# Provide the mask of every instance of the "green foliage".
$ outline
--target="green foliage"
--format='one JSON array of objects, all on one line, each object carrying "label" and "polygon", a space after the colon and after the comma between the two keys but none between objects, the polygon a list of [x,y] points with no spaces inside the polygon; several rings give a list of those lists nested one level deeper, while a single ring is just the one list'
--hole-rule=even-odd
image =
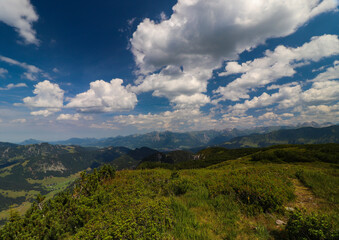
[{"label": "green foliage", "polygon": [[189,208],[179,201],[175,200],[172,200],[171,209],[173,209],[174,218],[175,220],[174,229],[172,230],[173,234],[176,238],[175,239],[189,240],[190,239],[209,239],[207,234],[205,233],[207,232],[202,231],[201,227],[195,216],[189,209]]},{"label": "green foliage", "polygon": [[189,189],[191,184],[190,183],[187,179],[182,179],[178,178],[171,181],[168,187],[169,191],[175,195],[181,195],[186,193]]},{"label": "green foliage", "polygon": [[[251,168],[247,170],[237,170],[229,173],[222,178],[224,179],[216,179],[212,178],[209,183],[209,191],[212,196],[215,196],[219,194],[225,194],[232,195],[239,199],[243,205],[247,214],[251,215],[263,212],[268,212],[281,210],[283,204],[293,199],[294,197],[294,190],[292,184],[285,174],[281,172],[271,171],[265,171],[255,168]],[[220,186],[219,181],[224,181],[223,185]]]},{"label": "green foliage", "polygon": [[296,172],[296,177],[306,186],[310,188],[316,196],[326,199],[331,202],[335,203],[339,203],[339,179],[337,175],[335,175],[335,172],[324,171],[320,172],[319,170],[311,170],[303,169],[305,170],[300,170]]},{"label": "green foliage", "polygon": [[229,149],[218,147],[212,147],[199,151],[194,157],[191,153],[183,151],[175,151],[165,154],[159,153],[146,158],[138,165],[137,169],[152,169],[157,168],[172,169],[192,169],[203,168],[229,160],[233,160],[260,151],[260,149],[252,149],[248,148],[244,149]]},{"label": "green foliage", "polygon": [[328,219],[328,216],[324,215],[320,215],[315,213],[307,214],[302,211],[298,210],[293,212],[290,217],[287,224],[286,229],[289,239],[294,240],[324,240],[339,239],[339,231],[334,231],[333,226]]},{"label": "green foliage", "polygon": [[339,144],[323,144],[321,145],[284,145],[276,146],[264,149],[256,153],[251,156],[252,161],[262,161],[278,163],[285,163],[308,162],[314,162],[316,161],[332,163],[339,163]]},{"label": "green foliage", "polygon": [[84,226],[88,221],[92,215],[95,208],[92,207],[105,201],[105,197],[104,192],[100,191],[103,188],[99,184],[112,179],[115,174],[115,170],[110,166],[107,165],[92,174],[87,174],[83,173],[81,178],[77,183],[72,194],[69,192],[63,192],[55,197],[55,199],[44,202],[45,196],[38,195],[30,210],[25,215],[22,219],[18,214],[11,216],[10,220],[0,231],[0,239],[59,239],[68,234],[72,234],[76,233],[78,229]]}]

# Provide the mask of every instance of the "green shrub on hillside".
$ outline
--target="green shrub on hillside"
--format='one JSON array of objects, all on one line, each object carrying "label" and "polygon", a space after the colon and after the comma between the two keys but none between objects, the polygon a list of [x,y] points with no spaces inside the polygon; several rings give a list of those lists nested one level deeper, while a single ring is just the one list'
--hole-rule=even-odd
[{"label": "green shrub on hillside", "polygon": [[294,189],[291,182],[284,174],[277,172],[251,168],[246,170],[237,170],[224,175],[222,179],[216,179],[214,176],[208,183],[208,188],[211,196],[216,196],[220,194],[223,194],[235,196],[244,206],[248,214],[252,215],[261,212],[268,212],[277,211],[281,209],[284,203],[288,202],[294,198]]},{"label": "green shrub on hillside", "polygon": [[316,196],[326,199],[331,202],[335,203],[339,203],[339,180],[338,176],[330,174],[326,172],[322,172],[318,170],[309,170],[303,169],[305,170],[300,170],[296,172],[296,177],[307,187],[309,187]]},{"label": "green shrub on hillside", "polygon": [[315,213],[307,214],[302,211],[298,210],[293,212],[290,217],[286,226],[286,231],[289,237],[289,239],[294,240],[334,240],[339,238],[339,232],[334,230],[332,225],[328,219],[328,216],[324,215],[320,215]]},{"label": "green shrub on hillside", "polygon": [[252,161],[258,161],[280,163],[308,162],[313,162],[317,161],[331,163],[339,163],[339,152],[338,148],[339,144],[317,144],[313,145],[280,145],[267,148],[263,148],[260,152],[255,153],[251,156]]}]

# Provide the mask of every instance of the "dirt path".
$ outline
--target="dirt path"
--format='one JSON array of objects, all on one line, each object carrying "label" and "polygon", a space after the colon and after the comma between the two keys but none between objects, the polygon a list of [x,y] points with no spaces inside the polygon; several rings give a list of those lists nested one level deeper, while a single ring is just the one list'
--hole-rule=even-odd
[{"label": "dirt path", "polygon": [[307,211],[312,211],[318,208],[319,206],[319,199],[315,197],[315,196],[311,191],[310,189],[306,187],[297,179],[291,179],[292,182],[295,188],[295,193],[296,197],[295,201],[289,204],[289,207],[305,208]]}]

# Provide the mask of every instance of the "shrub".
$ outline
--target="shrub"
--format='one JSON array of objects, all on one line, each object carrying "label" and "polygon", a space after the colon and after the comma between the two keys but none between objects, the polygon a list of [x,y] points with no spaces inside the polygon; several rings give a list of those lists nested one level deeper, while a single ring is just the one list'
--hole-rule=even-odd
[{"label": "shrub", "polygon": [[339,231],[334,231],[332,225],[329,221],[327,215],[318,215],[317,213],[313,213],[308,215],[302,211],[298,210],[293,212],[290,217],[286,226],[286,231],[288,235],[290,240],[301,240],[305,239],[310,240],[325,240],[338,239],[339,235]]},{"label": "shrub", "polygon": [[244,170],[236,170],[226,174],[222,177],[214,176],[209,176],[209,180],[206,182],[206,186],[209,192],[209,196],[213,198],[221,194],[224,195],[229,195],[233,196],[241,202],[247,214],[254,215],[261,212],[270,212],[279,211],[285,203],[295,198],[293,185],[284,173],[266,169],[249,168]]},{"label": "shrub", "polygon": [[168,186],[169,190],[169,193],[173,193],[175,195],[182,195],[186,193],[189,189],[191,184],[190,183],[187,179],[183,179],[177,178],[170,182]]}]

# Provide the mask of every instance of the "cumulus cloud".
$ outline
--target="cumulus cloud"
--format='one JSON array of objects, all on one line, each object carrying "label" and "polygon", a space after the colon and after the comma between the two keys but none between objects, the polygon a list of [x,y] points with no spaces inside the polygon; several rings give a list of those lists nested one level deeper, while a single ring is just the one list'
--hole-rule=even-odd
[{"label": "cumulus cloud", "polygon": [[28,64],[24,62],[20,62],[11,58],[10,58],[0,55],[0,61],[5,62],[11,65],[15,65],[20,67],[28,71],[22,74],[22,78],[28,79],[34,81],[38,80],[37,79],[37,75],[40,73],[43,73],[42,70],[37,67],[33,65]]},{"label": "cumulus cloud", "polygon": [[16,84],[9,84],[4,88],[0,88],[0,90],[9,90],[15,88],[26,87],[28,86],[24,83],[20,83]]},{"label": "cumulus cloud", "polygon": [[257,125],[257,119],[251,115],[235,116],[233,116],[229,114],[224,114],[222,117],[222,122],[227,123],[227,126],[230,127],[253,127]]},{"label": "cumulus cloud", "polygon": [[210,102],[210,98],[204,94],[196,93],[196,94],[188,96],[189,95],[179,95],[172,99],[172,102],[175,103],[175,107],[181,109],[191,108],[195,108],[198,106],[203,106]]},{"label": "cumulus cloud", "polygon": [[57,112],[61,111],[61,109],[59,108],[51,108],[47,109],[35,111],[31,111],[33,112],[29,113],[33,116],[40,116],[47,117]]},{"label": "cumulus cloud", "polygon": [[38,45],[39,41],[36,37],[36,32],[32,27],[33,23],[38,20],[38,16],[34,8],[30,2],[30,0],[0,0],[0,20],[6,24],[14,28],[24,40],[25,43]]},{"label": "cumulus cloud", "polygon": [[339,74],[339,61],[334,61],[333,67],[328,67],[325,72],[319,74],[313,79],[308,82],[312,82],[312,86],[302,94],[303,101],[309,105],[314,104],[318,104],[327,102],[328,103],[335,102],[339,100],[339,80],[338,82]]},{"label": "cumulus cloud", "polygon": [[137,102],[137,98],[135,94],[130,91],[123,86],[123,80],[119,79],[114,79],[110,82],[106,82],[102,80],[98,80],[90,83],[90,88],[87,92],[81,93],[72,98],[66,107],[71,108],[75,108],[82,112],[112,112],[130,110],[134,108]]},{"label": "cumulus cloud", "polygon": [[[334,80],[339,80],[339,61],[334,61],[333,65],[335,66],[327,68],[325,72],[321,73],[315,78],[312,80],[310,81],[315,82],[325,81]],[[325,67],[324,68],[325,70]]]},{"label": "cumulus cloud", "polygon": [[276,114],[272,112],[268,112],[258,117],[259,120],[274,120],[279,118],[280,117]]},{"label": "cumulus cloud", "polygon": [[54,84],[47,80],[44,81],[39,83],[35,85],[35,88],[33,92],[36,96],[32,97],[27,97],[23,99],[24,105],[29,106],[27,107],[44,108],[62,108],[63,106],[64,91],[60,88],[58,84]]},{"label": "cumulus cloud", "polygon": [[139,129],[150,129],[163,131],[166,130],[176,131],[189,130],[199,130],[209,128],[213,128],[217,127],[218,121],[212,118],[211,116],[203,114],[201,111],[193,109],[189,110],[180,109],[180,110],[171,111],[167,111],[159,114],[152,114],[126,115],[122,115],[114,117],[112,121],[108,121],[101,124],[93,124],[92,127],[95,128],[109,128],[114,129],[118,128],[122,126],[131,126],[135,127]]},{"label": "cumulus cloud", "polygon": [[258,97],[254,97],[250,100],[247,100],[242,103],[238,103],[233,106],[229,107],[229,112],[236,114],[234,115],[244,114],[247,110],[257,108],[261,108],[269,106],[278,103],[278,107],[282,109],[293,107],[300,101],[301,87],[300,85],[290,87],[292,86],[282,86],[277,93],[269,94],[265,92]]},{"label": "cumulus cloud", "polygon": [[293,119],[294,122],[300,122],[300,123],[308,121],[311,119],[319,123],[333,122],[334,123],[339,122],[339,103],[335,103],[337,104],[329,105],[317,105],[307,106],[301,109],[297,109],[297,110],[299,114],[300,115]]},{"label": "cumulus cloud", "polygon": [[[153,95],[166,97],[173,102],[180,95],[190,96],[206,92],[208,80],[212,77],[213,70],[220,68],[224,60],[235,60],[242,51],[251,49],[264,42],[269,38],[286,36],[296,31],[296,29],[318,14],[335,9],[338,4],[336,0],[302,0],[298,1],[290,0],[277,1],[265,0],[254,1],[250,0],[213,0],[209,1],[201,0],[180,0],[173,8],[173,13],[168,19],[164,18],[158,23],[149,19],[145,19],[139,24],[130,41],[131,47],[138,69],[139,78],[136,82],[137,86],[133,90],[137,92],[153,91]],[[178,85],[182,86],[178,92]],[[209,101],[202,101],[201,104]]]},{"label": "cumulus cloud", "polygon": [[309,103],[316,102],[323,102],[338,101],[339,99],[339,81],[324,81],[320,82],[317,82],[313,83],[311,88],[303,93],[303,100],[306,102],[311,102]]},{"label": "cumulus cloud", "polygon": [[246,62],[240,65],[236,62],[231,62],[226,65],[226,72],[219,75],[225,76],[227,75],[241,73],[242,75],[230,83],[225,87],[220,87],[214,92],[222,96],[215,102],[222,100],[229,100],[236,101],[249,98],[249,92],[273,82],[282,77],[291,77],[296,73],[295,68],[309,63],[309,61],[319,61],[321,58],[339,54],[339,40],[337,35],[324,35],[319,37],[313,37],[310,42],[304,44],[303,46],[295,48],[290,48],[283,46],[279,46],[273,51],[266,51],[265,56],[254,60]]},{"label": "cumulus cloud", "polygon": [[58,120],[62,121],[65,120],[77,121],[81,119],[88,120],[93,120],[92,116],[88,116],[82,115],[78,113],[74,114],[60,114],[57,119]]},{"label": "cumulus cloud", "polygon": [[[277,123],[289,123],[283,119],[290,119],[289,124],[294,124],[307,121],[310,119],[320,122],[335,122],[339,120],[339,107],[338,103],[339,97],[339,81],[336,80],[338,75],[336,73],[338,65],[338,61],[334,61],[334,67],[328,67],[325,72],[318,74],[315,78],[308,81],[311,85],[304,84],[304,87],[296,82],[282,85],[271,85],[270,90],[279,90],[271,95],[265,92],[260,95],[242,103],[238,103],[233,106],[230,106],[224,117],[234,118],[237,119],[247,117],[247,111],[251,109],[261,110],[267,110],[267,107],[271,107],[271,111],[269,111],[263,115],[257,118],[258,121],[262,120],[268,124]],[[281,112],[283,111],[288,111],[282,114],[277,114],[277,112]]]}]

